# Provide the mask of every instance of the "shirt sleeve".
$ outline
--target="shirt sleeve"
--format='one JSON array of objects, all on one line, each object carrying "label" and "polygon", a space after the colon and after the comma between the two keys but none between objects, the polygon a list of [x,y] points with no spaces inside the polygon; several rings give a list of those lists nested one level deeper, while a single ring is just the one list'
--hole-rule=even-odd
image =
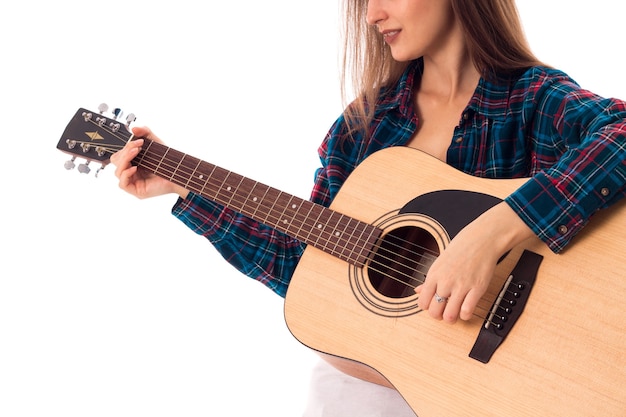
[{"label": "shirt sleeve", "polygon": [[534,98],[536,108],[533,113],[532,134],[530,140],[534,141],[534,147],[550,146],[562,149],[562,155],[552,166],[537,173],[523,186],[507,198],[507,202],[545,243],[555,252],[560,252],[588,222],[594,213],[615,203],[626,195],[626,105],[623,101],[603,98],[580,88],[573,82],[556,78],[553,82],[546,83]]},{"label": "shirt sleeve", "polygon": [[299,260],[304,250],[304,244],[272,228],[233,211],[191,192],[187,199],[179,199],[172,209],[172,214],[196,233],[208,239],[214,246],[224,259],[242,273],[262,283],[282,297],[286,294],[287,287]]},{"label": "shirt sleeve", "polygon": [[[285,234],[194,193],[190,193],[187,199],[179,199],[172,209],[172,214],[196,233],[208,239],[222,256],[227,261],[242,273],[264,284],[283,298],[286,294],[287,288],[301,256],[306,248],[305,244]],[[349,147],[339,146],[346,131],[344,119],[342,115],[331,127],[318,150],[321,163],[321,167],[315,172],[315,180],[309,201],[328,207],[351,169],[357,164],[355,153],[346,151]]]}]

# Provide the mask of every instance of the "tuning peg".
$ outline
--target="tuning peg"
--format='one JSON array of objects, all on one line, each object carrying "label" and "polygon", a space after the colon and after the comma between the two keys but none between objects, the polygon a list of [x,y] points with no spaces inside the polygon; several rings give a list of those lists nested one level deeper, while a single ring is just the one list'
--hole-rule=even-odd
[{"label": "tuning peg", "polygon": [[108,111],[109,106],[105,103],[101,103],[98,107],[100,114],[102,114],[107,111]]},{"label": "tuning peg", "polygon": [[112,113],[113,113],[113,115],[116,120],[120,118],[122,116],[123,112],[120,108],[115,108]]},{"label": "tuning peg", "polygon": [[87,161],[83,164],[79,164],[78,169],[78,171],[82,174],[88,174],[91,170],[88,165],[89,165],[90,161]]},{"label": "tuning peg", "polygon": [[95,174],[95,177],[98,178],[99,173],[105,168],[105,164],[102,164],[97,170]]},{"label": "tuning peg", "polygon": [[130,126],[130,124],[134,122],[136,120],[136,116],[132,113],[131,113],[127,115],[126,120],[126,126]]},{"label": "tuning peg", "polygon": [[74,162],[76,159],[75,155],[71,160],[66,161],[64,164],[65,169],[70,170],[74,169],[75,168],[75,164]]}]

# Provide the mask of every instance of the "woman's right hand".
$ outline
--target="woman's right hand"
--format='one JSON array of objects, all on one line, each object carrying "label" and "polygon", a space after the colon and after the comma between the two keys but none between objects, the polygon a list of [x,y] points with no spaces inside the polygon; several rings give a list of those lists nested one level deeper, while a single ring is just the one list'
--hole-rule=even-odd
[{"label": "woman's right hand", "polygon": [[[144,139],[137,139],[128,142],[123,148],[111,156],[111,163],[116,166],[115,174],[119,181],[119,188],[140,199],[148,198],[166,194],[175,193],[184,198],[188,195],[188,190],[156,175],[132,165],[131,162],[139,153],[144,143]],[[132,130],[135,137],[149,139],[159,143],[163,142],[146,127],[134,127]]]}]

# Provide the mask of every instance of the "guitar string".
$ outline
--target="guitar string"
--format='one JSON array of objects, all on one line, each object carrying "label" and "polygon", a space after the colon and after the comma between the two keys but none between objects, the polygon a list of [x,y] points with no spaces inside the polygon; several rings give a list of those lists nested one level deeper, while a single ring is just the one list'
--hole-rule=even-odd
[{"label": "guitar string", "polygon": [[[146,157],[145,154],[141,161],[143,165],[148,165],[148,163],[153,163],[152,167],[159,167],[159,169],[164,170],[164,166],[168,167],[170,170],[166,172],[171,175],[172,180],[176,173],[176,169],[180,166],[180,162],[176,164],[177,159],[169,160],[165,154],[157,164],[155,160],[147,161],[151,156]],[[414,245],[413,242],[400,239],[395,236],[392,237],[406,244],[410,244],[419,249],[419,251],[409,250],[409,253],[422,257],[429,250],[419,245]],[[378,273],[409,287],[414,288],[407,280],[398,278],[380,270],[377,271],[374,269]],[[411,281],[416,281],[421,284],[423,281],[411,275],[408,275],[396,269],[391,269],[391,272],[394,272],[403,277]],[[231,190],[230,193],[232,202],[238,195],[236,190]],[[388,253],[394,256],[398,255],[397,251],[384,250]],[[397,248],[408,249],[406,245],[394,244]],[[223,186],[224,182],[223,180],[218,186],[216,182],[214,185],[219,189]],[[236,201],[241,207],[245,206],[245,201]],[[425,275],[426,271],[417,270],[416,273]],[[430,251],[433,258],[438,255],[435,251]],[[485,311],[489,311],[489,309],[483,306],[479,306],[479,308]],[[206,184],[211,180],[209,176],[203,187],[206,188]],[[384,256],[385,260],[394,261],[388,256]],[[418,266],[427,266],[420,262],[416,262]],[[278,222],[280,217],[274,217],[273,221]],[[414,258],[404,257],[407,260],[414,261]],[[272,206],[266,211],[273,212],[273,206]],[[245,213],[245,210],[241,210],[243,214],[250,215],[250,213]],[[175,164],[177,168],[172,168]],[[486,317],[478,316],[484,319]],[[215,194],[219,194],[218,190]],[[485,294],[489,295],[493,296],[493,294]],[[164,164],[165,160],[168,162]],[[169,163],[173,161],[173,164]],[[151,167],[147,166],[145,167],[149,168]],[[262,202],[258,203],[262,205]],[[379,246],[378,249],[382,249]],[[193,157],[189,157],[194,159]]]},{"label": "guitar string", "polygon": [[[419,245],[415,245],[413,242],[400,239],[396,236],[391,236],[395,240],[399,240],[401,243],[394,243],[391,245],[404,250],[408,249],[406,246],[401,244],[402,243],[413,245],[421,251],[416,251],[410,250],[409,252],[420,257],[429,255],[427,252],[430,252],[430,255],[433,259],[438,256],[438,252],[432,251]],[[174,180],[174,177],[183,160],[188,155],[180,153],[182,157],[177,165],[175,159],[171,160],[167,158],[167,151],[171,150],[163,145],[162,145],[166,151],[157,164],[152,166],[153,169],[157,171],[159,170],[164,161],[172,162],[173,161],[177,168],[173,168],[173,165],[168,165],[169,170],[167,173],[171,174],[170,180]],[[423,281],[411,275],[406,274],[400,271],[387,268],[409,280],[398,278],[380,270],[372,269],[371,264],[369,268],[378,273],[409,287],[414,288],[408,281],[415,281],[421,284]],[[397,261],[398,256],[414,263],[415,259],[407,257],[394,251],[388,250],[384,251],[394,256]],[[216,194],[219,194],[219,189],[230,174],[239,175],[227,171],[227,176],[218,187]],[[211,179],[211,176],[209,176],[203,187],[199,189],[199,184],[196,184],[199,190],[203,190]],[[480,305],[476,308],[489,312],[491,308],[487,308]],[[198,165],[197,164],[196,169],[203,161],[197,159],[189,156],[190,159],[197,161]],[[144,153],[142,161],[146,161],[146,156],[149,158],[151,154],[149,153]],[[425,276],[426,272],[424,271],[416,270],[416,274],[421,274]],[[427,267],[426,265],[420,262],[416,262],[416,265],[422,267]],[[388,256],[383,256],[383,258],[389,261],[396,262]],[[152,168],[148,164],[148,162],[144,162],[146,166],[144,168],[148,169]],[[121,139],[122,142],[126,142],[133,137],[132,136],[127,139]],[[486,319],[486,317],[475,314],[474,315],[482,319]],[[110,148],[117,148],[116,150],[121,149],[121,146],[113,146]],[[107,148],[106,152],[112,153],[115,151]],[[187,184],[178,184],[181,185],[188,185],[191,181],[191,176]],[[153,153],[158,158],[159,154]],[[270,207],[270,211],[273,211],[273,207]],[[486,294],[485,295],[493,296],[493,294]],[[378,246],[379,251],[383,249]],[[156,163],[153,159],[152,164]],[[238,202],[241,204],[246,204],[244,203]],[[258,210],[258,206],[255,211]],[[384,266],[386,265],[382,264],[380,265]],[[259,183],[255,183],[255,185]],[[386,236],[390,237],[390,235]],[[387,240],[388,244],[389,240]]]},{"label": "guitar string", "polygon": [[[149,169],[154,169],[158,166],[159,170],[170,174],[170,180],[175,173],[175,168],[173,168],[173,164],[165,163],[162,161],[157,162],[149,157],[144,156],[141,161],[141,165]],[[257,202],[255,211],[258,211],[260,206],[262,212],[268,213],[265,221],[272,220],[274,224],[279,224],[282,216],[273,216],[272,213],[276,211],[273,206],[268,206],[265,201],[261,200]],[[236,189],[228,191],[232,196],[231,203],[237,203],[237,210],[250,217],[253,214],[244,208],[249,199],[240,200]],[[428,249],[418,245],[414,245],[421,251],[411,251],[412,254],[421,256],[423,255],[430,256],[432,261],[439,254],[431,250],[429,255]],[[330,242],[335,235],[322,229],[320,239],[326,242]],[[403,257],[407,261],[412,261],[414,260],[395,251],[386,250],[386,252]],[[304,217],[305,221],[301,223],[309,228],[313,229],[317,223],[313,224],[306,224],[307,217]],[[349,230],[347,226],[344,235],[347,234],[354,237],[355,230]],[[368,242],[357,238],[356,246],[362,246]],[[406,246],[401,246],[401,244],[393,243],[399,249],[406,249]],[[196,189],[201,189],[200,184],[196,183],[194,185]],[[419,263],[420,266],[426,267],[424,263]],[[167,170],[163,167],[171,168],[171,170]],[[221,183],[217,188],[223,187]],[[351,242],[350,240],[346,240],[345,243]],[[404,243],[412,243],[405,240]],[[423,281],[416,280],[421,284]],[[387,257],[387,260],[392,260],[391,258]],[[417,279],[412,278],[413,282]],[[206,184],[206,181],[201,184]],[[207,188],[206,186],[201,188]],[[216,194],[220,192],[218,190]]]}]

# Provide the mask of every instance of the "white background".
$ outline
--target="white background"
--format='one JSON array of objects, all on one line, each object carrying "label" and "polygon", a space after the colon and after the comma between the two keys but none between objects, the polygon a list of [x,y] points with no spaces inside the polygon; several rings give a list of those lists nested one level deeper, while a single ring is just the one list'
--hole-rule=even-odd
[{"label": "white background", "polygon": [[[190,0],[141,2],[112,0],[104,2],[62,0],[5,2],[0,7],[0,139],[4,147],[0,165],[2,181],[0,273],[0,416],[239,416],[248,415],[299,416],[305,406],[309,374],[316,357],[291,337],[283,322],[282,300],[259,284],[238,274],[218,256],[208,242],[192,233],[169,214],[174,196],[139,201],[119,191],[111,166],[96,178],[62,168],[67,156],[54,148],[65,126],[78,107],[94,108],[102,102],[138,115],[137,125],[148,125],[171,146],[304,198],[308,197],[317,163],[316,148],[342,107],[338,91],[338,3],[332,0],[299,2],[293,0],[196,2]],[[540,58],[570,74],[586,87],[603,95],[626,98],[623,61],[623,8],[620,1],[519,0],[519,7],[531,45]]]}]

